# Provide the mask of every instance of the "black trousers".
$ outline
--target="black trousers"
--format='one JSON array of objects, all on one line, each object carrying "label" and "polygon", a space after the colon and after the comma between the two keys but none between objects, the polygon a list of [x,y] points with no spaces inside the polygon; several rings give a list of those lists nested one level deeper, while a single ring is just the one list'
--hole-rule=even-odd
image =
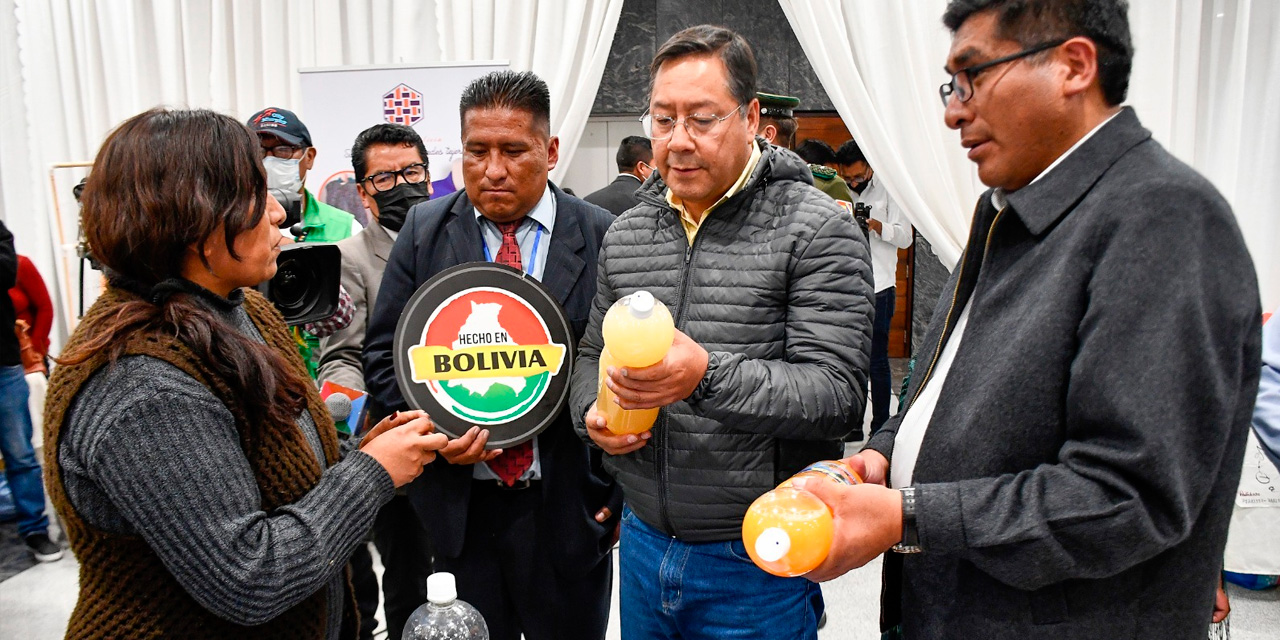
[{"label": "black trousers", "polygon": [[431,572],[431,546],[429,536],[414,512],[407,497],[398,494],[378,512],[373,531],[374,542],[383,564],[382,589],[389,640],[400,640],[405,624],[413,611],[426,602],[426,578]]},{"label": "black trousers", "polygon": [[472,488],[463,552],[456,558],[436,557],[436,570],[452,572],[456,579],[459,598],[475,606],[486,620],[491,640],[519,640],[522,632],[526,640],[598,640],[604,638],[607,624],[613,563],[607,556],[581,576],[566,577],[559,574],[550,560],[556,543],[553,535],[540,531],[541,488],[536,484],[523,490],[501,489],[494,482],[474,481]]}]

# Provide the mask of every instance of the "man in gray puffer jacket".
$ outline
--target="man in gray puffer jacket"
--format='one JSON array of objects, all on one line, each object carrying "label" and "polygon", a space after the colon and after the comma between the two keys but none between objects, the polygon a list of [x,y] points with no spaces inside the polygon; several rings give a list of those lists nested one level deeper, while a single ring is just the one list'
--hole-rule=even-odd
[{"label": "man in gray puffer jacket", "polygon": [[[628,507],[622,522],[621,615],[623,634],[627,638],[814,637],[823,602],[817,585],[802,578],[776,578],[752,566],[741,541],[742,518],[752,501],[810,462],[839,457],[851,416],[862,415],[873,309],[869,249],[853,219],[813,185],[808,167],[799,157],[754,137],[760,110],[755,95],[755,62],[747,42],[732,31],[703,25],[678,33],[660,48],[653,62],[650,110],[642,120],[653,145],[658,172],[639,189],[641,205],[620,216],[604,238],[598,272],[598,291],[574,373],[570,408],[580,432],[607,453],[605,465],[623,487]],[[639,435],[613,435],[595,409],[602,317],[616,299],[644,289],[669,306],[679,331],[665,360],[645,369],[609,369],[609,383],[623,408],[663,408],[653,430]]]}]

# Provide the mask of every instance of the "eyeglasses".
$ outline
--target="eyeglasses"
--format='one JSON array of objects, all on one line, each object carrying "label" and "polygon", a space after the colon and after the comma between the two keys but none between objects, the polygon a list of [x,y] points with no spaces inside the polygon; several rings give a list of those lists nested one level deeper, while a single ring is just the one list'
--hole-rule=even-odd
[{"label": "eyeglasses", "polygon": [[428,177],[428,166],[424,163],[415,163],[407,166],[397,171],[382,172],[368,176],[361,181],[369,183],[376,192],[384,192],[392,189],[398,184],[398,178],[403,178],[404,183],[415,184],[425,182]]},{"label": "eyeglasses", "polygon": [[741,104],[725,116],[719,116],[715,114],[692,114],[682,119],[674,118],[670,116],[652,114],[647,111],[640,119],[646,136],[652,140],[659,141],[671,138],[678,123],[683,123],[689,137],[696,138],[712,134],[723,121],[731,117],[742,108]]},{"label": "eyeglasses", "polygon": [[270,156],[280,159],[290,159],[298,152],[308,147],[289,145],[278,145],[271,147],[260,147],[260,156],[264,158]]},{"label": "eyeglasses", "polygon": [[1067,40],[1058,40],[1037,45],[1013,54],[964,68],[952,74],[951,80],[939,86],[939,92],[944,108],[948,105],[950,98],[954,95],[960,103],[966,102],[974,95],[973,82],[978,74],[995,66],[1035,54],[1061,45]]}]

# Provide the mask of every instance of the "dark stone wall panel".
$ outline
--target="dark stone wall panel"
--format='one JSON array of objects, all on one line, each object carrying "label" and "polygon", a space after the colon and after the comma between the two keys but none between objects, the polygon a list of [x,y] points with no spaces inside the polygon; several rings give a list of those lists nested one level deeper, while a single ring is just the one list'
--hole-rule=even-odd
[{"label": "dark stone wall panel", "polygon": [[648,66],[658,46],[679,30],[699,24],[716,24],[738,31],[751,43],[759,69],[758,84],[761,91],[793,95],[801,99],[801,110],[829,111],[834,109],[776,0],[626,0],[592,112],[597,115],[639,114],[647,107]]},{"label": "dark stone wall panel", "polygon": [[658,44],[656,33],[658,0],[626,0],[602,78],[601,85],[592,108],[593,115],[625,114],[642,113],[647,106],[648,68]]}]

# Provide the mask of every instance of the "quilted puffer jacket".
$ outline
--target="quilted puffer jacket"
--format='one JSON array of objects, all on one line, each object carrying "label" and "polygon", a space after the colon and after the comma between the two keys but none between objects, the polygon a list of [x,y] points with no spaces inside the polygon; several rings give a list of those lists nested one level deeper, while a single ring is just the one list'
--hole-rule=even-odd
[{"label": "quilted puffer jacket", "polygon": [[740,537],[742,517],[753,500],[808,463],[841,456],[841,438],[863,411],[874,308],[871,265],[867,241],[850,216],[812,184],[809,168],[798,156],[757,139],[763,154],[745,189],[708,214],[691,246],[676,211],[667,204],[663,180],[653,176],[638,191],[642,204],[620,216],[605,235],[600,255],[597,294],[573,375],[570,405],[579,434],[586,439],[585,414],[596,397],[602,317],[617,298],[645,289],[670,307],[678,328],[709,351],[708,371],[691,397],[662,409],[648,446],[625,456],[605,456],[605,466],[623,487],[626,501],[638,517],[655,528],[689,542],[725,541]]}]

